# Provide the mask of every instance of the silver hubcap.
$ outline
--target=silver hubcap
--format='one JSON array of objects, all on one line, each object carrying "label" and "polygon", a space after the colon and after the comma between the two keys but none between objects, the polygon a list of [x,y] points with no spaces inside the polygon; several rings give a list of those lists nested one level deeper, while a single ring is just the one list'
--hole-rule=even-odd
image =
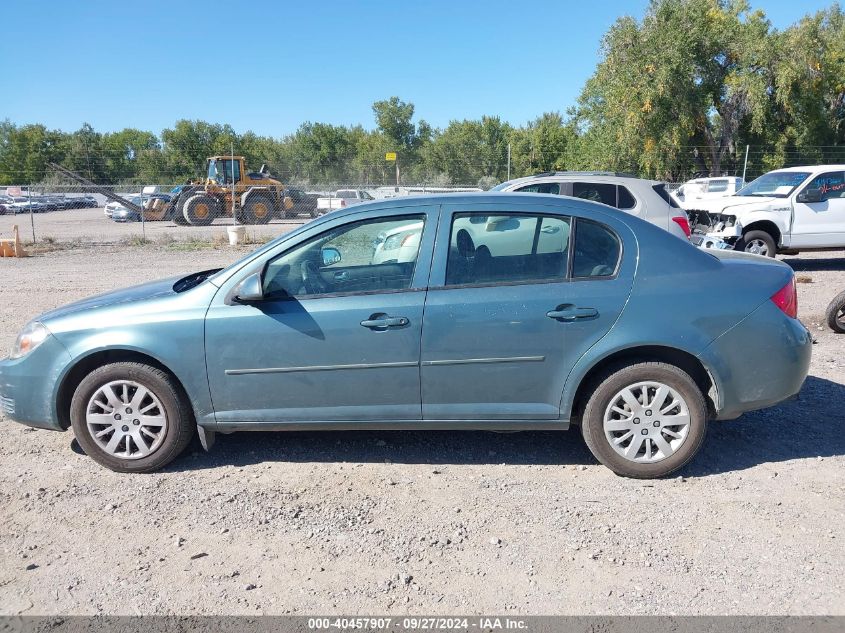
[{"label": "silver hubcap", "polygon": [[767,244],[763,240],[759,239],[754,239],[746,243],[745,251],[748,252],[761,255],[768,255],[769,251]]},{"label": "silver hubcap", "polygon": [[137,382],[122,380],[107,383],[97,390],[89,400],[86,411],[86,421],[89,432],[96,443],[108,454],[125,459],[139,459],[154,453],[161,445],[167,432],[167,419],[165,411],[159,400],[153,392]]},{"label": "silver hubcap", "polygon": [[603,426],[606,438],[613,449],[621,456],[631,461],[642,463],[654,463],[667,458],[676,452],[686,440],[690,427],[690,414],[686,403],[677,391],[660,382],[648,381],[634,384],[624,388],[613,397],[605,412]]}]

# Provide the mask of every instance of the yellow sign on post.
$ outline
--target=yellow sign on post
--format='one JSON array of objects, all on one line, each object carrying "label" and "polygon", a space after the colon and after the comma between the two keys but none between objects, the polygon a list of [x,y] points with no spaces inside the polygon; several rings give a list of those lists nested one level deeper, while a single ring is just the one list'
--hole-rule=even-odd
[{"label": "yellow sign on post", "polygon": [[396,152],[387,152],[385,155],[385,160],[388,161],[395,161],[397,160],[397,156]]}]

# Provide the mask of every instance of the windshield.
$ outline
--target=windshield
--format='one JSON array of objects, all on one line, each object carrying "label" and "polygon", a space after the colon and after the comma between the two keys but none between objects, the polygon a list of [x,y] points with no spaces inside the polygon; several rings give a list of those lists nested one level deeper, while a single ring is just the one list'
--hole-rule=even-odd
[{"label": "windshield", "polygon": [[217,181],[218,183],[222,181],[223,175],[222,173],[218,174],[217,164],[217,160],[209,160],[207,178],[211,180]]},{"label": "windshield", "polygon": [[758,196],[783,198],[788,196],[811,174],[807,172],[781,171],[767,173],[752,182],[737,192],[736,196]]},{"label": "windshield", "polygon": [[509,185],[511,181],[507,181],[502,183],[491,188],[490,191],[501,191],[504,189]]},{"label": "windshield", "polygon": [[356,190],[337,190],[337,197],[342,198],[348,199],[353,198],[357,198]]}]

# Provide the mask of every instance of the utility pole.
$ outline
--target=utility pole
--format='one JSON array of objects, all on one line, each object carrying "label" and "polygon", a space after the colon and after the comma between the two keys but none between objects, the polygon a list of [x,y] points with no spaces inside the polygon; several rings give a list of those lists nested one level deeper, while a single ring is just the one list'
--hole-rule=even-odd
[{"label": "utility pole", "polygon": [[507,148],[507,180],[510,180],[511,176],[510,177],[511,171],[511,143],[508,143]]},{"label": "utility pole", "polygon": [[742,180],[743,178],[743,183],[745,183],[746,174],[748,158],[750,145],[747,145],[746,148],[745,158],[744,162],[743,173]]}]

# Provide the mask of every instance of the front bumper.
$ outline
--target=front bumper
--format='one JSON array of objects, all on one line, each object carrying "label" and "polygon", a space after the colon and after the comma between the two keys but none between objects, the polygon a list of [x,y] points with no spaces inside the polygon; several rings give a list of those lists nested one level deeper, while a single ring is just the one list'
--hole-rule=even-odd
[{"label": "front bumper", "polygon": [[42,344],[25,357],[17,359],[3,358],[0,362],[0,414],[12,420],[32,427],[55,430],[64,430],[58,418],[56,406],[56,396],[59,379],[71,361],[71,357],[63,345],[53,336],[49,336]]}]

